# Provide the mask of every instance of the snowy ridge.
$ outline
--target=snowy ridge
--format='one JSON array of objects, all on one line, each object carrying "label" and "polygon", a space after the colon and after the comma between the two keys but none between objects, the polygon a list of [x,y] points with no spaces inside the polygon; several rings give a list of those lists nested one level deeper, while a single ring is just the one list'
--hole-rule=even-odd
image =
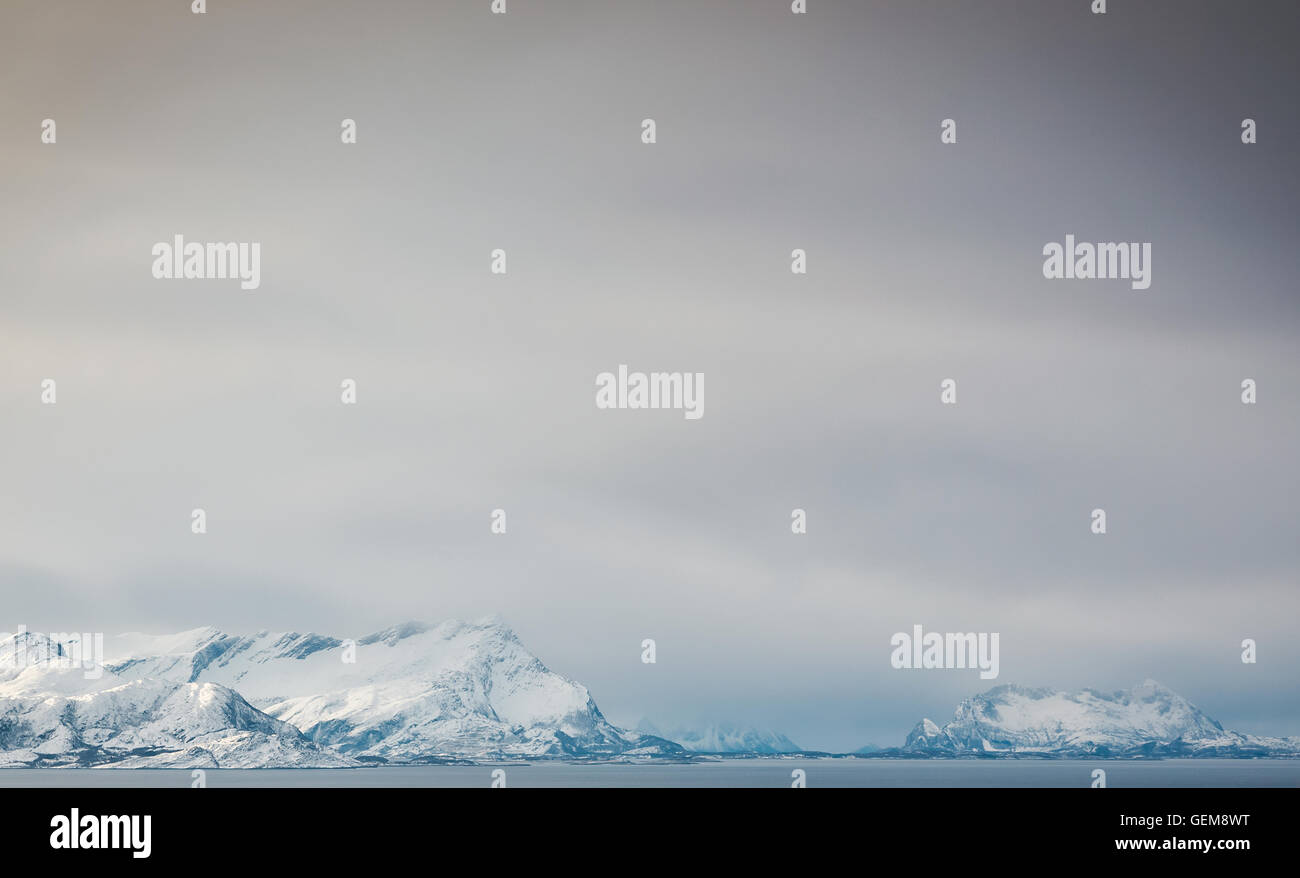
[{"label": "snowy ridge", "polygon": [[499,618],[491,617],[474,623],[448,622],[433,627],[413,621],[363,637],[351,646],[340,639],[313,634],[261,632],[248,637],[231,636],[207,627],[164,637],[131,634],[108,643],[107,665],[116,672],[180,682],[213,682],[238,691],[260,710],[299,729],[311,742],[362,762],[412,763],[458,759],[541,758],[594,758],[683,755],[683,749],[669,740],[618,729],[605,719],[586,688],[547,669]]},{"label": "snowy ridge", "polygon": [[686,750],[697,753],[724,754],[760,754],[767,755],[799,753],[803,750],[785,735],[765,728],[750,727],[728,722],[704,724],[693,728],[679,728],[661,732],[644,719],[637,727],[638,731],[663,737],[681,744]]},{"label": "snowy ridge", "polygon": [[[172,767],[325,767],[534,758],[621,760],[656,758],[689,759],[695,754],[781,755],[804,752],[782,733],[730,723],[713,723],[663,734],[644,722],[634,733],[606,721],[587,688],[548,669],[498,617],[475,622],[407,623],[351,641],[320,634],[264,631],[244,637],[205,627],[162,636],[131,634],[105,639],[102,665],[81,660],[87,645],[26,632],[0,640],[0,767],[49,766]],[[859,750],[860,757],[885,757],[1300,757],[1300,738],[1259,737],[1228,730],[1176,693],[1150,680],[1126,690],[1068,692],[1003,685],[962,701],[947,724],[921,719],[900,748]]]},{"label": "snowy ridge", "polygon": [[88,677],[85,668],[56,661],[66,653],[62,645],[40,635],[22,635],[28,641],[20,645],[24,659],[15,662],[15,636],[0,642],[0,767],[90,765],[130,767],[335,767],[352,764],[349,760],[315,746],[295,728],[255,709],[237,693],[222,685],[125,678],[101,667],[97,677]]},{"label": "snowy ridge", "polygon": [[890,753],[915,756],[998,755],[1037,755],[1067,757],[1102,756],[1300,756],[1300,738],[1275,738],[1246,735],[1228,730],[1178,694],[1151,679],[1129,689],[1109,692],[1087,689],[1071,692],[1003,685],[960,702],[951,721],[942,727],[924,718],[910,732],[903,747]]}]

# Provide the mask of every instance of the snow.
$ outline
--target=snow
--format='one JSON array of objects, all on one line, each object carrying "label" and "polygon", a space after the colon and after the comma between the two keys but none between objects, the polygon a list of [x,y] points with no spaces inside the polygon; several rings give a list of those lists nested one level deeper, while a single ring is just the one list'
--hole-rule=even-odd
[{"label": "snow", "polygon": [[638,730],[661,736],[680,744],[688,751],[700,753],[746,753],[773,754],[802,752],[801,748],[786,736],[770,729],[748,726],[727,722],[702,723],[694,727],[675,728],[662,733],[649,723],[644,721],[638,725]]},{"label": "snow", "polygon": [[1300,755],[1300,739],[1265,739],[1223,730],[1221,725],[1178,694],[1150,679],[1129,689],[1110,692],[1087,689],[1071,692],[1002,685],[960,703],[952,720],[941,728],[926,718],[909,735],[903,750],[967,752],[972,751],[1058,755],[1120,755],[1140,751],[1154,755],[1230,755],[1233,750],[1254,755],[1266,750],[1283,755]]},{"label": "snow", "polygon": [[[412,621],[357,639],[351,649],[343,638],[293,632],[262,632],[242,638],[207,628],[156,637],[137,633],[114,639],[107,648],[109,666],[121,672],[176,681],[214,682],[235,690],[267,714],[291,724],[313,741],[344,754],[405,762],[437,758],[488,758],[554,756],[610,756],[632,751],[672,753],[681,751],[668,741],[623,731],[606,721],[586,687],[552,672],[527,650],[500,617],[492,616],[470,623],[451,621],[432,626]],[[344,661],[354,651],[354,662]]]},{"label": "snow", "polygon": [[16,645],[13,637],[0,641],[0,765],[178,765],[249,767],[293,765],[332,767],[354,764],[349,759],[312,745],[298,730],[255,709],[236,692],[219,684],[178,682],[163,679],[125,676],[102,667],[87,668],[58,660],[67,652],[44,635],[23,635],[29,642]]},{"label": "snow", "polygon": [[[453,759],[682,757],[688,753],[798,753],[795,743],[771,730],[728,723],[708,723],[662,735],[648,725],[633,733],[607,722],[586,687],[546,668],[498,616],[467,623],[451,621],[434,626],[410,622],[354,639],[310,633],[261,631],[244,637],[205,627],[162,636],[136,633],[105,639],[105,664],[87,669],[69,662],[70,644],[29,632],[0,639],[0,765],[104,765],[126,767],[342,767],[380,760],[398,764]],[[1300,739],[1256,737],[1229,731],[1178,694],[1149,679],[1127,690],[1070,692],[1003,685],[963,701],[945,726],[924,718],[913,728],[901,752],[927,756],[978,753],[1002,755],[1300,755]]]}]

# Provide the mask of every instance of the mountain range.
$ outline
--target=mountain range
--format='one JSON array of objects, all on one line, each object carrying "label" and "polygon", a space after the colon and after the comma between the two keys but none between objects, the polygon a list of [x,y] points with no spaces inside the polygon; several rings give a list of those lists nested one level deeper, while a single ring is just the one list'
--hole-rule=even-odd
[{"label": "mountain range", "polygon": [[682,727],[661,731],[644,718],[637,726],[637,731],[662,737],[678,743],[689,752],[704,754],[748,754],[769,755],[801,753],[802,749],[785,735],[769,729],[747,726],[729,722],[710,722],[688,728]]},{"label": "mountain range", "polygon": [[125,677],[100,670],[98,678],[88,679],[83,669],[60,661],[66,654],[64,646],[43,635],[22,633],[0,642],[0,767],[114,764],[123,767],[340,767],[351,763],[344,758],[316,746],[294,727],[253,707],[237,692],[216,683]]},{"label": "mountain range", "polygon": [[959,703],[952,720],[941,726],[924,718],[912,729],[901,748],[879,751],[871,755],[936,756],[1047,756],[1059,758],[1108,757],[1217,757],[1300,756],[1300,738],[1261,737],[1229,731],[1186,699],[1151,679],[1129,689],[1109,692],[1087,689],[1070,692],[1003,684]]},{"label": "mountain range", "polygon": [[[106,639],[103,660],[89,673],[68,661],[69,644],[26,632],[0,640],[0,767],[85,766],[130,767],[335,767],[538,759],[597,760],[691,760],[715,755],[800,755],[800,746],[778,732],[720,721],[662,732],[644,721],[632,732],[607,721],[586,687],[546,668],[499,618],[469,623],[452,621],[434,626],[410,622],[351,641],[315,634],[261,632],[243,637],[204,627],[164,636],[132,634]],[[922,719],[899,748],[863,748],[852,755],[864,758],[1003,757],[1300,756],[1300,739],[1256,737],[1227,730],[1188,701],[1151,680],[1129,690],[1064,692],[1003,685],[963,701],[944,726]]]},{"label": "mountain range", "polygon": [[670,741],[617,728],[605,719],[586,688],[549,670],[525,648],[511,629],[493,616],[475,623],[447,622],[433,627],[413,622],[372,634],[352,643],[315,634],[261,632],[251,636],[232,636],[207,627],[164,638],[130,635],[115,640],[105,663],[114,674],[192,683],[213,683],[238,691],[261,711],[298,729],[313,745],[360,763],[402,763],[523,758],[664,757],[684,754],[681,747]]}]

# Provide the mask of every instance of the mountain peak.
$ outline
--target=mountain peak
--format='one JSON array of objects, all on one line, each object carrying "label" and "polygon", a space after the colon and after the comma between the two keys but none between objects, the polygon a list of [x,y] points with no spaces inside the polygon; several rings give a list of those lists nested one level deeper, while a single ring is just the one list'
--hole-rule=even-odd
[{"label": "mountain peak", "polygon": [[[953,755],[972,752],[993,755],[1000,753],[1030,753],[1059,756],[1104,755],[1221,755],[1234,750],[1258,755],[1258,751],[1277,746],[1224,730],[1219,723],[1178,694],[1149,678],[1128,690],[1105,692],[1089,689],[1070,691],[1030,688],[1011,684],[999,686],[960,702],[951,721],[941,728],[923,719],[908,736],[903,749]],[[1283,742],[1282,749],[1295,747]]]},{"label": "mountain peak", "polygon": [[638,732],[668,739],[682,745],[686,750],[702,753],[756,753],[777,754],[802,752],[802,748],[783,734],[767,728],[745,725],[733,722],[700,722],[694,726],[666,731],[660,731],[647,719],[642,719],[637,728]]},{"label": "mountain peak", "polygon": [[367,645],[382,642],[390,646],[408,638],[431,630],[429,625],[418,621],[410,620],[400,624],[366,636],[357,641],[359,645]]},{"label": "mountain peak", "polygon": [[501,617],[494,614],[469,623],[450,619],[434,627],[414,619],[370,634],[349,647],[339,638],[318,634],[262,632],[252,635],[136,637],[123,644],[121,659],[109,667],[121,680],[142,679],[226,686],[273,719],[290,724],[315,744],[343,757],[406,764],[460,758],[560,757],[681,755],[682,748],[668,741],[627,732],[607,722],[585,687],[550,670],[523,645]]},{"label": "mountain peak", "polygon": [[1032,699],[1047,697],[1054,691],[1046,688],[1031,687],[1016,683],[1008,683],[995,686],[980,694],[976,697],[988,700],[997,700],[1013,696],[1019,696]]}]

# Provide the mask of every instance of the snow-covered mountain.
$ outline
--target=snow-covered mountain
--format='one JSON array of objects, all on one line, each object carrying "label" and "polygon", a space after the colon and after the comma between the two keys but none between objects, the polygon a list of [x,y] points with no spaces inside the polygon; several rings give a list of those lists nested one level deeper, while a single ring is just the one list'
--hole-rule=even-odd
[{"label": "snow-covered mountain", "polygon": [[[0,766],[97,765],[128,767],[343,767],[385,762],[403,764],[467,759],[688,757],[692,754],[774,754],[802,752],[793,741],[775,731],[717,722],[661,733],[645,722],[633,733],[608,723],[585,687],[547,669],[495,616],[475,623],[405,624],[351,642],[316,634],[262,632],[242,637],[206,627],[164,636],[132,634],[105,640],[104,663],[87,669],[70,661],[81,656],[80,645],[26,632],[0,640]],[[1228,730],[1179,695],[1153,681],[1126,690],[1065,692],[1005,685],[965,700],[944,726],[923,718],[902,746],[860,755],[920,757],[987,756],[1300,756],[1300,738],[1262,738]]]},{"label": "snow-covered mountain", "polygon": [[686,750],[697,753],[728,754],[781,754],[803,752],[800,747],[783,734],[768,729],[746,726],[728,722],[703,724],[690,728],[677,728],[663,733],[647,720],[642,720],[636,728],[640,732],[666,738],[682,745]]},{"label": "snow-covered mountain", "polygon": [[941,727],[925,718],[912,729],[898,754],[940,756],[969,755],[1128,756],[1300,756],[1300,738],[1276,738],[1247,735],[1228,730],[1177,693],[1150,679],[1130,689],[1106,693],[1089,689],[1071,692],[1003,685],[961,702],[952,720]]},{"label": "snow-covered mountain", "polygon": [[295,728],[254,709],[238,693],[218,684],[128,678],[92,665],[90,669],[64,661],[70,654],[66,646],[43,635],[23,633],[0,640],[0,767],[94,765],[121,767],[334,767],[352,764],[348,759],[313,745]]},{"label": "snow-covered mountain", "polygon": [[215,683],[239,692],[260,710],[297,728],[310,740],[346,756],[366,762],[414,763],[458,758],[479,759],[530,757],[619,757],[684,755],[681,747],[660,737],[621,730],[606,721],[586,688],[547,669],[500,619],[492,617],[475,623],[447,622],[434,627],[412,622],[350,642],[316,634],[261,632],[251,636],[233,636],[208,627],[161,637],[134,634],[112,639],[106,646],[108,666],[118,674],[185,683]]}]

